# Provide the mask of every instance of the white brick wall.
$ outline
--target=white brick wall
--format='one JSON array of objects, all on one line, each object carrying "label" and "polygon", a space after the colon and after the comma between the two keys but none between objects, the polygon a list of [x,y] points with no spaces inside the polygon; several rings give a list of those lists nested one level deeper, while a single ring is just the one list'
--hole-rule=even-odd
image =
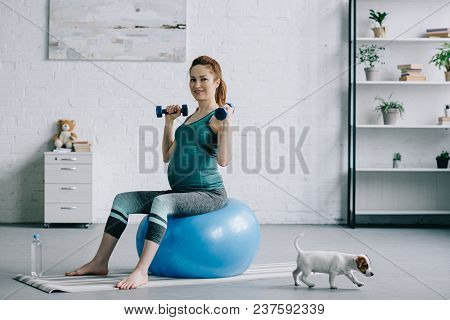
[{"label": "white brick wall", "polygon": [[[241,128],[234,135],[233,171],[221,168],[229,195],[249,204],[263,223],[327,223],[345,218],[346,170],[346,74],[273,121],[269,126],[280,126],[284,134],[284,144],[278,143],[278,135],[274,134],[271,142],[263,138],[259,161],[263,164],[272,159],[271,166],[277,168],[279,156],[286,156],[286,165],[296,167],[296,174],[290,174],[288,168],[279,174],[270,174],[263,168],[259,174],[244,173],[242,167],[242,130],[248,126],[261,126],[344,70],[347,66],[346,31],[347,1],[280,0],[226,1],[188,1],[188,54],[186,63],[119,62],[97,61],[50,61],[46,60],[48,35],[36,26],[47,29],[48,0],[18,1],[3,1],[26,18],[19,15],[0,2],[0,194],[1,222],[43,222],[43,205],[44,173],[43,152],[50,150],[49,140],[56,131],[56,121],[61,118],[71,118],[77,121],[76,132],[80,138],[92,141],[95,154],[94,222],[105,222],[114,197],[117,193],[134,190],[155,190],[169,188],[161,155],[158,173],[139,174],[139,126],[155,126],[162,137],[163,121],[154,118],[154,104],[195,103],[188,89],[188,70],[191,60],[204,53],[215,58],[221,63],[229,91],[228,100],[234,102],[238,110],[234,122]],[[292,163],[289,159],[289,138],[296,143],[304,126],[311,127],[302,151],[311,174],[304,175],[297,159]],[[252,168],[257,150],[252,145],[252,138],[248,137],[248,166]],[[271,156],[267,158],[264,146],[271,143]],[[294,136],[290,137],[289,127],[296,127]],[[307,207],[319,211],[322,217]]]}]

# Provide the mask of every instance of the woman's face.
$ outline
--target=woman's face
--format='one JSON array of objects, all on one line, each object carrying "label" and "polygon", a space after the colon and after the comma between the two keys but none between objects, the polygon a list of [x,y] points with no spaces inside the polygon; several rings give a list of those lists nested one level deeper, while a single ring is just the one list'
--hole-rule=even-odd
[{"label": "woman's face", "polygon": [[190,76],[190,89],[193,96],[197,101],[214,100],[216,90],[220,83],[220,79],[214,80],[214,74],[208,66],[200,65],[196,65],[191,69]]}]

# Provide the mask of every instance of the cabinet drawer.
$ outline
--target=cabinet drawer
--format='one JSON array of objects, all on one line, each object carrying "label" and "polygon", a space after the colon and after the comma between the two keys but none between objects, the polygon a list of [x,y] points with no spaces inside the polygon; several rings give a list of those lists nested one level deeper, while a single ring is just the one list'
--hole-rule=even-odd
[{"label": "cabinet drawer", "polygon": [[92,183],[92,166],[88,164],[81,165],[73,164],[59,164],[55,165],[45,165],[45,183]]},{"label": "cabinet drawer", "polygon": [[82,153],[72,152],[67,154],[63,153],[46,153],[45,156],[45,164],[91,164],[92,162],[92,153]]},{"label": "cabinet drawer", "polygon": [[73,203],[57,204],[53,204],[45,203],[45,223],[92,223],[92,204],[79,204]]},{"label": "cabinet drawer", "polygon": [[50,184],[46,183],[45,186],[45,203],[66,203],[69,201],[73,203],[92,203],[92,184]]}]

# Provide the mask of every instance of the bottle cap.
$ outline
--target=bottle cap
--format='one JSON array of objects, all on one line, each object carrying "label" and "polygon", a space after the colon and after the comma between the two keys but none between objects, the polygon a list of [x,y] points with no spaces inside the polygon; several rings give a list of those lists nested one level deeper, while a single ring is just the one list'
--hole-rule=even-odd
[{"label": "bottle cap", "polygon": [[35,240],[39,240],[40,236],[39,234],[34,234],[33,237]]}]

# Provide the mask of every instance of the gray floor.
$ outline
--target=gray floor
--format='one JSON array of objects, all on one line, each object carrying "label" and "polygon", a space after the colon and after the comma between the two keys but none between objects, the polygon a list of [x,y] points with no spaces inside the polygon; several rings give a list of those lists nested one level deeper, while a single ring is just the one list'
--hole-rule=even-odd
[{"label": "gray floor", "polygon": [[[35,226],[11,225],[0,225],[0,299],[196,299],[393,299],[447,299],[450,295],[450,229],[426,228],[359,228],[354,230],[337,226],[281,225],[263,225],[261,231],[261,247],[255,263],[291,262],[295,260],[296,253],[292,243],[296,235],[305,232],[302,247],[307,250],[333,250],[354,253],[367,253],[372,260],[375,276],[367,279],[359,273],[358,278],[366,284],[363,288],[357,288],[344,277],[339,277],[337,284],[340,289],[330,291],[326,275],[311,275],[311,279],[316,283],[316,288],[294,287],[292,277],[220,284],[198,285],[156,288],[145,288],[128,291],[109,291],[82,293],[60,293],[48,294],[20,283],[12,279],[15,274],[29,272],[31,238],[33,233],[40,232],[44,247],[44,269],[48,269],[45,275],[57,275],[81,265],[93,256],[98,246],[104,225],[93,225],[87,230],[70,227],[45,229]],[[110,264],[110,272],[118,272],[131,271],[137,261],[134,238],[138,225],[129,225],[112,257]]]}]

